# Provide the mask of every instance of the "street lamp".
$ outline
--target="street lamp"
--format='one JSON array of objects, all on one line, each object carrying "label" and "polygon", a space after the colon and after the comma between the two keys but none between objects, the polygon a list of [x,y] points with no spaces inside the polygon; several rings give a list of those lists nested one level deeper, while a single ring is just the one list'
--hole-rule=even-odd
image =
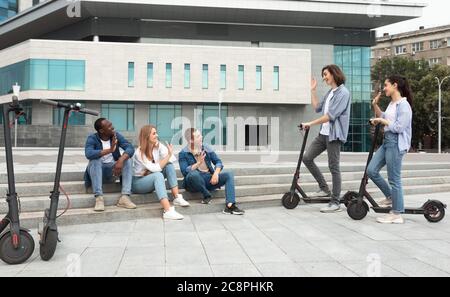
[{"label": "street lamp", "polygon": [[439,89],[439,96],[438,101],[439,99],[438,108],[438,153],[441,154],[441,150],[442,132],[442,112],[441,107],[442,103],[442,92],[441,88],[446,79],[450,78],[450,76],[446,76],[448,77],[445,77],[441,80],[437,77],[434,78],[437,80]]}]

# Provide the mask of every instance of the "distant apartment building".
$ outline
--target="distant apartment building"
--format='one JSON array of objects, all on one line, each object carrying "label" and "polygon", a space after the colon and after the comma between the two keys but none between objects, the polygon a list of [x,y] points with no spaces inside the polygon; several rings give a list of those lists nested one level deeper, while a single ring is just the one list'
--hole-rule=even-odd
[{"label": "distant apartment building", "polygon": [[377,60],[385,57],[404,56],[412,57],[413,59],[418,60],[424,59],[431,65],[439,64],[446,65],[450,65],[450,25],[449,25],[426,29],[423,27],[415,31],[392,35],[385,33],[383,37],[377,38],[377,44],[372,49],[372,64],[375,64]]}]

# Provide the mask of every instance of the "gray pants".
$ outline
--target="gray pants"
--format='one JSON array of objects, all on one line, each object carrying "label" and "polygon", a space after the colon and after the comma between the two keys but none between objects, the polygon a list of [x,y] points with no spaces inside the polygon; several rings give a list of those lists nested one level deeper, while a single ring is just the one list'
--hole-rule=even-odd
[{"label": "gray pants", "polygon": [[327,149],[328,161],[330,171],[332,175],[332,181],[333,189],[331,198],[333,203],[340,204],[341,185],[342,185],[340,166],[340,155],[341,141],[336,141],[328,142],[328,136],[318,135],[313,141],[304,155],[303,162],[319,184],[321,191],[330,192],[328,185],[322,173],[313,160]]}]

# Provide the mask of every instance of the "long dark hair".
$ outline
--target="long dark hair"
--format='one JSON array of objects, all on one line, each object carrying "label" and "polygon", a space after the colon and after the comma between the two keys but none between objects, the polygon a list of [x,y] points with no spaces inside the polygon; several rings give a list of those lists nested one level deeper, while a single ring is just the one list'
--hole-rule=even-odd
[{"label": "long dark hair", "polygon": [[388,79],[391,84],[397,84],[398,88],[399,91],[402,97],[406,97],[408,102],[412,108],[414,96],[409,83],[407,79],[405,77],[398,75],[393,75],[388,78]]}]

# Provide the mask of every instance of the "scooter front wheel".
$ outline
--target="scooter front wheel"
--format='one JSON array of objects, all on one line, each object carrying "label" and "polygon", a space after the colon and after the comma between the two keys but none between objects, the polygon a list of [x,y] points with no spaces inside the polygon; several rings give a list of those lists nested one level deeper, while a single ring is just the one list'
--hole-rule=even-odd
[{"label": "scooter front wheel", "polygon": [[363,219],[367,216],[369,208],[366,202],[362,200],[354,200],[350,201],[347,207],[347,212],[350,217],[354,220],[358,220],[358,221]]},{"label": "scooter front wheel", "polygon": [[438,201],[432,200],[434,201],[429,201],[424,204],[423,208],[425,212],[424,216],[429,222],[433,223],[437,223],[441,221],[445,216],[445,205],[439,201]]},{"label": "scooter front wheel", "polygon": [[56,250],[57,245],[58,241],[58,232],[54,230],[47,229],[45,236],[45,240],[41,240],[40,245],[40,255],[42,260],[47,261],[48,261],[53,257]]},{"label": "scooter front wheel", "polygon": [[348,207],[348,206],[352,200],[356,199],[357,198],[359,194],[356,192],[352,192],[350,191],[346,193],[343,197],[343,199],[342,199],[345,206]]},{"label": "scooter front wheel", "polygon": [[290,210],[294,209],[298,206],[300,202],[300,198],[298,194],[297,193],[293,193],[289,192],[285,194],[284,195],[282,198],[282,204],[285,208]]},{"label": "scooter front wheel", "polygon": [[33,253],[35,248],[35,244],[33,238],[27,231],[21,230],[20,233],[20,246],[16,249],[13,245],[11,236],[11,232],[5,233],[0,239],[0,258],[6,263],[11,265],[15,265],[23,263],[29,259]]}]

